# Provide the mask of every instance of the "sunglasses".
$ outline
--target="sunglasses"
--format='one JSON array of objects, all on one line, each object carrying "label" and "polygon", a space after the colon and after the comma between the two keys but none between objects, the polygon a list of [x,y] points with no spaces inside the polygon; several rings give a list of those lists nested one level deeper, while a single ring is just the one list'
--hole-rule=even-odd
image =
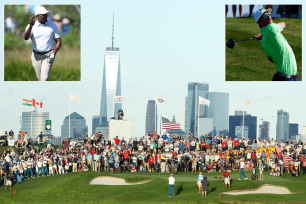
[{"label": "sunglasses", "polygon": [[261,17],[268,18],[269,15],[270,17],[271,13],[267,13],[265,14]]}]

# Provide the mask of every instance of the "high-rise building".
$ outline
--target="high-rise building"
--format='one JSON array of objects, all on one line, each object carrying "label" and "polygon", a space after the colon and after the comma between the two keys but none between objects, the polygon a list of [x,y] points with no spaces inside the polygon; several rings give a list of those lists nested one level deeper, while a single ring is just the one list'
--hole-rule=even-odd
[{"label": "high-rise building", "polygon": [[192,134],[197,135],[198,133],[198,119],[207,117],[207,106],[205,105],[199,105],[199,96],[200,96],[207,99],[208,98],[209,84],[207,83],[190,82],[189,84],[188,82],[188,96],[186,97],[185,104],[185,131],[187,134],[190,130]]},{"label": "high-rise building", "polygon": [[262,121],[262,123],[263,124],[259,125],[259,138],[262,140],[270,140],[269,134],[270,122],[266,121]]},{"label": "high-rise building", "polygon": [[293,123],[289,123],[289,137],[298,135],[298,124]]},{"label": "high-rise building", "polygon": [[112,47],[107,47],[104,53],[104,64],[102,84],[101,103],[100,108],[100,112],[99,125],[102,127],[108,126],[108,122],[111,117],[116,116],[117,111],[122,107],[122,103],[115,103],[115,107],[113,107],[114,103],[113,102],[114,96],[121,96],[121,88],[120,59],[120,55],[119,48],[114,47],[114,19],[113,21],[112,43]]},{"label": "high-rise building", "polygon": [[[154,100],[149,100],[147,105],[146,118],[146,133],[150,133],[150,134],[156,131],[157,131],[157,110],[156,101]],[[156,117],[156,122],[155,119],[155,115]],[[155,110],[156,108],[156,112]]]},{"label": "high-rise building", "polygon": [[277,115],[276,132],[276,139],[279,143],[281,139],[282,140],[285,142],[289,139],[289,113],[281,109],[282,110],[277,110]]},{"label": "high-rise building", "polygon": [[[47,120],[49,120],[49,112],[41,112],[35,111],[32,111],[28,112],[22,112],[22,121],[21,130],[28,133],[28,137],[30,137],[37,138],[41,131],[43,134],[44,135],[51,135],[51,130],[45,130],[46,119]],[[14,134],[17,135],[19,134]]]},{"label": "high-rise building", "polygon": [[209,92],[208,95],[208,100],[210,100],[210,106],[208,107],[207,118],[213,118],[213,127],[212,136],[225,134],[223,135],[227,136],[228,135],[229,117],[229,93],[213,92]]},{"label": "high-rise building", "polygon": [[[239,140],[239,135],[241,138],[242,134],[242,130],[243,116],[243,111],[235,111],[235,115],[229,116],[229,138],[230,136],[233,140],[234,139],[236,135]],[[244,112],[244,128],[243,137],[246,138],[251,138],[251,140],[256,139],[257,129],[257,116],[252,116],[247,114],[245,110]]]},{"label": "high-rise building", "polygon": [[86,125],[86,121],[84,117],[79,114],[75,112],[74,111],[71,115],[70,113],[70,136],[69,135],[69,115],[65,117],[64,121],[63,119],[63,124],[61,127],[61,139],[63,140],[67,138],[74,138],[74,139],[78,138],[82,138],[86,131],[87,133],[88,131],[88,126]]},{"label": "high-rise building", "polygon": [[99,123],[100,117],[98,116],[93,116],[92,119],[92,131],[94,135],[96,132],[96,127],[99,127]]}]

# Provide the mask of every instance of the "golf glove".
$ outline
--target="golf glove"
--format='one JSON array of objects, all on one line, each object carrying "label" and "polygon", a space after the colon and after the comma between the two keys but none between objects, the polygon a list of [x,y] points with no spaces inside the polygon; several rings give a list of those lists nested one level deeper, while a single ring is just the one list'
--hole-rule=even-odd
[{"label": "golf glove", "polygon": [[48,63],[54,62],[55,60],[54,52],[53,54],[52,52],[48,59]]}]

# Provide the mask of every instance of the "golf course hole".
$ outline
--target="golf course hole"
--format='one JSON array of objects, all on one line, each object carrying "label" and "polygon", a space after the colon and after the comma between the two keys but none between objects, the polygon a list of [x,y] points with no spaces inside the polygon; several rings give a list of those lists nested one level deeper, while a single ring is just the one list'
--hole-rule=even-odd
[{"label": "golf course hole", "polygon": [[127,183],[124,179],[115,177],[105,176],[100,176],[93,179],[89,182],[89,184],[94,185],[135,185],[142,184],[152,181],[150,180],[144,181],[133,183]]},{"label": "golf course hole", "polygon": [[255,190],[250,190],[236,191],[226,192],[222,194],[236,195],[251,194],[267,194],[265,193],[272,194],[294,194],[288,190],[290,189],[284,188],[286,187],[271,185],[265,184]]}]

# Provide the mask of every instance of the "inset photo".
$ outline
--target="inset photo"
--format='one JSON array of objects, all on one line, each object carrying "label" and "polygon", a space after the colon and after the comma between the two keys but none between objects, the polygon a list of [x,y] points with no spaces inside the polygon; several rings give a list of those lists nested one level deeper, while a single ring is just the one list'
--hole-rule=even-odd
[{"label": "inset photo", "polygon": [[295,5],[225,5],[226,26],[225,53],[225,81],[302,81],[302,5],[293,4]]},{"label": "inset photo", "polygon": [[4,81],[80,81],[81,79],[81,24],[81,5],[4,5]]}]

